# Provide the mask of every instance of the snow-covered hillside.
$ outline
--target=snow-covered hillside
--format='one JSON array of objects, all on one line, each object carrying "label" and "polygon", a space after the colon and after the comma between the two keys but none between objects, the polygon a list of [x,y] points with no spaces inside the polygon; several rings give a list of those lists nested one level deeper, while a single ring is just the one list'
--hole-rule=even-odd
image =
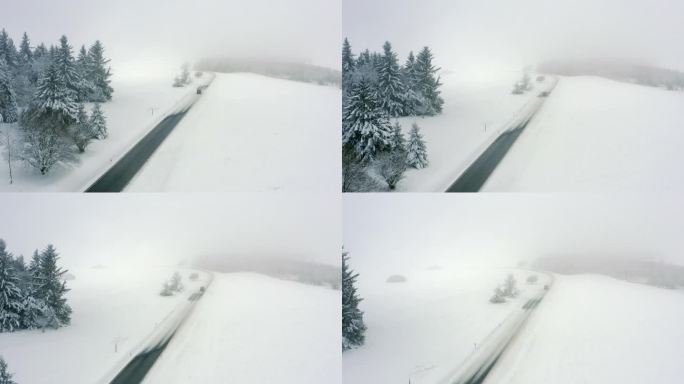
[{"label": "snow-covered hillside", "polygon": [[22,384],[51,384],[56,383],[89,384],[101,382],[108,372],[122,367],[145,343],[145,339],[194,292],[200,287],[201,281],[192,283],[187,280],[188,271],[183,271],[186,291],[173,297],[161,297],[159,293],[162,283],[169,278],[176,269],[172,268],[146,268],[142,270],[102,268],[70,269],[74,279],[66,282],[71,291],[67,293],[68,301],[73,310],[71,325],[55,330],[37,331],[23,331],[0,334],[0,353],[14,372],[16,381]]},{"label": "snow-covered hillside", "polygon": [[684,104],[684,93],[625,83],[594,77],[564,77],[543,106],[485,185],[484,191],[656,191],[681,190],[684,186],[684,174],[679,169],[684,158],[681,145],[684,140],[684,114],[681,109]]},{"label": "snow-covered hillside", "polygon": [[271,78],[254,74],[237,73],[233,74],[218,74],[214,82],[129,185],[127,191],[317,191],[338,192],[340,184],[341,164],[339,129],[341,116],[341,91],[336,88]]},{"label": "snow-covered hillside", "polygon": [[510,270],[472,269],[457,270],[432,268],[423,270],[413,270],[404,276],[408,279],[403,283],[386,283],[384,279],[372,281],[363,279],[370,277],[361,270],[358,282],[359,294],[365,299],[361,304],[367,329],[365,346],[343,353],[343,382],[351,384],[404,383],[440,383],[456,374],[468,358],[479,353],[478,346],[504,322],[508,315],[520,308],[527,298],[526,292],[539,287],[527,286],[523,281],[530,272],[514,271],[522,293],[519,297],[504,304],[491,304],[489,300],[495,287],[503,281]]},{"label": "snow-covered hillside", "polygon": [[533,83],[535,89],[523,95],[512,95],[511,91],[514,83],[519,80],[522,74],[514,71],[501,73],[496,76],[466,76],[456,73],[442,75],[442,96],[445,101],[442,114],[428,118],[412,117],[398,119],[407,138],[411,127],[414,122],[419,125],[427,146],[430,166],[421,170],[409,169],[406,173],[406,178],[398,184],[397,191],[444,192],[456,179],[503,130],[522,113],[526,111],[525,106],[536,98],[537,94],[552,81],[548,78],[545,83]]},{"label": "snow-covered hillside", "polygon": [[532,384],[552,383],[561,384],[579,383],[596,384],[614,383],[627,384],[653,383],[672,384],[681,383],[684,372],[681,359],[681,346],[684,341],[682,326],[684,319],[684,292],[664,289],[616,280],[608,277],[592,275],[562,276],[557,275],[553,286],[512,347],[504,355],[488,378],[487,383]]},{"label": "snow-covered hillside", "polygon": [[[112,85],[115,89],[112,101],[101,105],[106,117],[109,135],[107,139],[93,142],[84,153],[78,156],[80,160],[77,164],[57,165],[45,176],[41,176],[37,170],[19,161],[13,162],[13,184],[9,184],[9,171],[4,156],[0,170],[0,191],[7,192],[34,191],[82,191],[97,176],[104,172],[117,159],[160,121],[166,112],[195,96],[195,87],[172,88],[170,78],[154,77],[142,79],[125,79],[115,80]],[[0,143],[0,153],[4,150]]]},{"label": "snow-covered hillside", "polygon": [[145,383],[257,383],[310,384],[327,383],[334,384],[340,382],[340,291],[292,282],[278,280],[258,274],[246,273],[223,274],[215,273],[212,285],[145,379]]}]

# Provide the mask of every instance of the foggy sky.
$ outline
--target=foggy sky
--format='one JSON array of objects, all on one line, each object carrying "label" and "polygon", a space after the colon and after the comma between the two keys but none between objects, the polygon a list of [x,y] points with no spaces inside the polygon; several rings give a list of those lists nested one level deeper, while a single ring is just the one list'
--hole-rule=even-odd
[{"label": "foggy sky", "polygon": [[33,0],[1,0],[0,27],[5,27],[18,45],[23,31],[27,32],[34,43],[56,43],[62,34],[66,34],[76,48],[100,38],[119,74],[140,69],[159,71],[158,66],[176,68],[184,61],[193,61],[208,56],[266,57],[298,60],[339,69],[340,57],[339,41],[341,20],[339,0],[142,0],[63,0],[55,1]]},{"label": "foggy sky", "polygon": [[684,226],[684,202],[679,195],[636,196],[628,195],[538,194],[409,194],[396,195],[383,194],[379,195],[344,195],[343,243],[358,270],[369,271],[377,270],[385,273],[399,273],[406,268],[425,268],[435,265],[458,264],[477,266],[513,267],[521,260],[531,261],[540,256],[597,256],[638,258],[667,261],[684,265],[684,242],[681,237]]},{"label": "foggy sky", "polygon": [[217,257],[248,256],[288,257],[338,266],[341,229],[340,206],[338,197],[325,197],[315,194],[232,193],[228,194],[116,194],[98,195],[76,194],[1,194],[0,201],[1,206],[0,237],[5,240],[10,251],[29,258],[36,248],[42,249],[51,242],[61,255],[63,265],[88,267],[100,264],[108,266],[135,263],[146,265],[173,265],[202,255],[213,255]]},{"label": "foggy sky", "polygon": [[366,48],[380,50],[384,40],[390,40],[397,49],[403,62],[409,50],[417,50],[426,45],[434,49],[438,65],[447,68],[468,68],[473,66],[516,69],[550,59],[582,59],[620,60],[684,70],[684,24],[681,19],[684,14],[684,2],[672,0],[515,0],[456,0],[399,0],[390,2],[379,0],[344,0],[342,28],[356,52]]}]

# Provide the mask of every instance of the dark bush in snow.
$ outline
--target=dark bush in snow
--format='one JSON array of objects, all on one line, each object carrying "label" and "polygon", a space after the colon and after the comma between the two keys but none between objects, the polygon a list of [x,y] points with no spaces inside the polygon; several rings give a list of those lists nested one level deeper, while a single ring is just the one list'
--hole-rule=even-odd
[{"label": "dark bush in snow", "polygon": [[503,288],[501,286],[497,286],[495,289],[494,294],[490,299],[489,301],[496,304],[499,303],[504,303],[507,301],[506,300]]},{"label": "dark bush in snow", "polygon": [[387,283],[402,283],[407,281],[407,279],[405,276],[401,275],[390,275],[386,280]]}]

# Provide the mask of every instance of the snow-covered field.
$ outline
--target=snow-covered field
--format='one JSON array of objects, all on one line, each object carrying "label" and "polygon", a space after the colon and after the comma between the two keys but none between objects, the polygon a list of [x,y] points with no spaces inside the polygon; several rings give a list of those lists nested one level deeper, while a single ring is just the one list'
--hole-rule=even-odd
[{"label": "snow-covered field", "polygon": [[341,91],[336,88],[271,78],[255,74],[237,73],[233,74],[218,74],[214,82],[129,185],[126,191],[322,191],[337,192],[340,186],[341,164],[339,128],[341,119]]},{"label": "snow-covered field", "polygon": [[681,145],[684,141],[684,115],[682,108],[684,104],[684,93],[619,82],[597,77],[563,77],[552,94],[485,185],[484,191],[577,191],[581,192],[640,191],[677,191],[684,188],[684,173],[679,169],[684,157]]},{"label": "snow-covered field", "polygon": [[215,273],[213,283],[198,303],[195,309],[145,379],[145,383],[257,383],[310,384],[327,383],[334,384],[340,382],[340,291],[276,279],[252,273],[239,273],[227,274]]},{"label": "snow-covered field", "polygon": [[[0,167],[0,191],[7,192],[34,191],[42,192],[49,191],[80,191],[107,169],[126,151],[150,130],[162,119],[165,113],[195,95],[195,87],[177,88],[171,87],[171,77],[154,76],[150,78],[126,79],[115,79],[112,84],[115,90],[112,101],[104,104],[103,108],[107,121],[109,136],[106,140],[95,141],[87,148],[85,153],[78,155],[79,162],[62,165],[58,164],[44,177],[38,171],[19,161],[15,161],[13,165],[14,184],[9,184],[9,172],[4,155]],[[5,150],[0,143],[0,153]]]},{"label": "snow-covered field", "polygon": [[562,276],[558,275],[553,286],[512,347],[505,354],[491,374],[488,383],[532,384],[552,383],[563,384],[577,383],[598,384],[613,383],[628,384],[653,383],[672,384],[681,383],[684,372],[681,356],[681,346],[684,342],[684,292],[657,288],[595,275]]},{"label": "snow-covered field", "polygon": [[504,304],[493,305],[488,301],[494,289],[512,271],[501,269],[435,269],[411,270],[405,274],[407,283],[386,283],[384,279],[367,280],[371,277],[359,269],[360,276],[358,282],[359,293],[364,299],[360,306],[365,313],[364,318],[367,328],[365,346],[343,353],[343,382],[351,384],[402,383],[440,383],[452,377],[470,357],[479,354],[478,346],[504,322],[508,315],[519,309],[526,300],[528,290],[537,290],[539,286],[528,286],[523,281],[530,272],[513,270],[522,292],[519,297]]},{"label": "snow-covered field", "polygon": [[525,110],[525,106],[536,99],[538,94],[551,80],[541,84],[533,82],[535,89],[523,95],[512,95],[513,84],[521,78],[522,72],[500,72],[494,76],[476,76],[456,74],[447,74],[442,76],[442,93],[445,103],[442,114],[434,117],[412,117],[398,119],[406,138],[414,121],[420,126],[428,151],[429,167],[421,170],[410,169],[406,173],[406,178],[397,185],[397,191],[428,192],[444,192],[485,148]]},{"label": "snow-covered field", "polygon": [[187,290],[173,297],[159,297],[162,282],[170,278],[176,268],[145,268],[141,270],[109,268],[82,268],[69,270],[76,278],[66,282],[71,291],[67,293],[68,301],[73,310],[71,325],[57,330],[37,331],[24,331],[0,334],[0,355],[5,358],[18,383],[25,384],[81,383],[88,384],[101,382],[107,373],[123,366],[145,343],[146,338],[194,292],[202,282],[190,283],[187,278],[188,270],[181,270]]}]

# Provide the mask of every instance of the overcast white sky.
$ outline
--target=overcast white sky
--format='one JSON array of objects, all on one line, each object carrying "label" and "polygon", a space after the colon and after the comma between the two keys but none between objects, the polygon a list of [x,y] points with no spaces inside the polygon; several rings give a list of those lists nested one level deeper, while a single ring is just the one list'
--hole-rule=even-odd
[{"label": "overcast white sky", "polygon": [[627,195],[535,194],[405,194],[359,195],[347,194],[344,198],[343,242],[353,260],[353,264],[363,271],[379,270],[386,274],[399,273],[405,268],[424,268],[436,264],[456,263],[470,265],[515,266],[519,260],[528,260],[547,255],[615,256],[644,257],[684,264],[684,243],[681,238],[684,225],[684,202],[679,195],[637,196]]},{"label": "overcast white sky", "polygon": [[18,45],[22,33],[26,31],[34,42],[56,43],[61,35],[65,34],[77,45],[102,40],[114,66],[125,72],[142,67],[153,72],[159,65],[177,68],[185,59],[190,61],[206,56],[226,55],[249,56],[263,56],[302,60],[314,64],[335,68],[340,67],[340,0],[96,0],[0,0],[0,27],[5,27]]},{"label": "overcast white sky", "polygon": [[51,242],[61,254],[65,266],[111,265],[133,263],[156,265],[173,265],[180,261],[205,254],[230,256],[231,254],[300,257],[305,260],[338,266],[341,233],[340,202],[337,196],[323,196],[316,194],[231,193],[227,194],[112,194],[98,195],[76,194],[1,194],[0,201],[1,206],[0,235],[6,242],[11,252],[29,257],[36,248],[42,249]]},{"label": "overcast white sky", "polygon": [[533,64],[540,60],[563,58],[585,59],[590,58],[628,60],[684,70],[684,21],[684,2],[677,0],[515,0],[397,0],[389,2],[382,0],[343,0],[343,34],[349,38],[355,52],[367,48],[379,50],[385,40],[390,40],[397,48],[403,61],[409,50],[416,50],[427,44],[433,48],[439,65],[449,68],[480,66],[520,68],[524,65]]}]

